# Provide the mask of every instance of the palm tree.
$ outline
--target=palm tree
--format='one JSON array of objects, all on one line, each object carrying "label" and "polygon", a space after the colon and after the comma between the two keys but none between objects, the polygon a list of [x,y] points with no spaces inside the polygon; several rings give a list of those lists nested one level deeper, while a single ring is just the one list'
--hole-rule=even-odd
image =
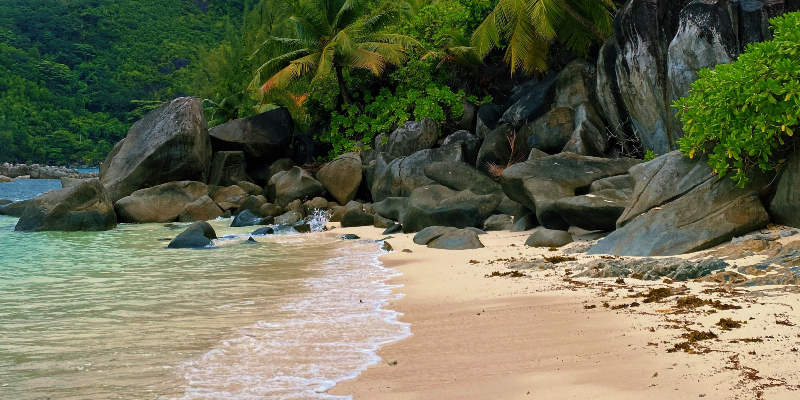
[{"label": "palm tree", "polygon": [[[270,37],[259,48],[280,48],[279,55],[268,60],[256,70],[252,86],[261,85],[261,91],[266,93],[275,88],[283,88],[297,78],[310,75],[312,84],[326,78],[334,72],[340,89],[339,98],[341,104],[348,106],[350,102],[347,85],[342,74],[345,68],[357,68],[368,69],[378,77],[388,65],[399,65],[405,61],[407,53],[410,49],[421,47],[417,41],[405,35],[382,33],[382,29],[401,18],[399,13],[379,12],[372,15],[366,15],[367,0],[277,0],[287,9],[288,21],[292,25],[293,37]],[[271,76],[263,85],[261,76]]]},{"label": "palm tree", "polygon": [[590,45],[603,39],[611,33],[615,6],[612,0],[500,0],[495,8],[473,34],[472,43],[481,59],[494,48],[506,46],[505,60],[513,70],[522,69],[525,73],[544,72],[547,68],[547,57],[551,43],[556,37],[571,50],[580,55],[585,55]]}]

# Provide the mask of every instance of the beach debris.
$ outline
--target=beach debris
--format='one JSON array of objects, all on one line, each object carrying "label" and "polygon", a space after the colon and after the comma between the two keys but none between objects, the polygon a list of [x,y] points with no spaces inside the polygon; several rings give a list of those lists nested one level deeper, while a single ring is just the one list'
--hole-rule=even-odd
[{"label": "beach debris", "polygon": [[660,302],[664,299],[672,296],[672,290],[669,288],[651,288],[648,293],[645,297],[643,301],[645,303],[649,303]]},{"label": "beach debris", "polygon": [[560,256],[556,255],[558,256],[546,257],[548,256],[543,256],[544,260],[549,263],[553,264],[557,264],[566,262],[577,261],[577,257],[564,256]]},{"label": "beach debris", "polygon": [[775,323],[779,325],[790,326],[795,326],[795,324],[788,320],[788,319],[785,315],[779,314],[774,314],[775,318],[776,318]]},{"label": "beach debris", "polygon": [[715,325],[719,326],[722,330],[730,330],[734,329],[741,328],[743,323],[747,323],[746,322],[734,320],[731,318],[721,318]]},{"label": "beach debris", "polygon": [[389,366],[393,366],[397,365],[398,361],[399,360],[394,359],[393,360],[389,360],[388,363]]},{"label": "beach debris", "polygon": [[356,240],[361,238],[357,235],[353,234],[345,234],[340,236],[340,239],[345,240]]},{"label": "beach debris", "polygon": [[513,278],[523,277],[527,276],[526,275],[517,270],[512,271],[504,272],[495,271],[490,274],[486,274],[485,277],[486,278],[501,277],[505,277],[509,276]]},{"label": "beach debris", "polygon": [[382,246],[382,250],[389,252],[393,251],[393,248],[389,242],[384,241]]},{"label": "beach debris", "polygon": [[676,258],[663,258],[659,259],[653,258],[624,258],[608,259],[602,258],[593,260],[583,265],[584,271],[577,276],[581,277],[604,278],[629,277],[633,279],[650,280],[660,280],[667,278],[674,281],[684,281],[703,277],[727,268],[729,264],[719,259],[708,259],[695,261]]},{"label": "beach debris", "polygon": [[405,253],[413,253],[413,251],[409,249],[403,249],[402,252]]},{"label": "beach debris", "polygon": [[708,305],[718,310],[727,310],[740,309],[743,307],[736,305],[722,303],[722,302],[718,300],[713,300],[700,299],[699,297],[691,295],[684,297],[678,299],[676,304],[678,308],[687,309],[697,308]]},{"label": "beach debris", "polygon": [[[715,339],[719,337],[711,331],[698,331],[689,329],[689,332],[683,334],[681,337],[688,340],[683,342],[676,344],[671,348],[666,351],[669,353],[673,353],[681,351],[692,354],[697,353],[696,346],[697,343],[702,341]],[[707,352],[707,350],[703,350],[703,352]]]}]

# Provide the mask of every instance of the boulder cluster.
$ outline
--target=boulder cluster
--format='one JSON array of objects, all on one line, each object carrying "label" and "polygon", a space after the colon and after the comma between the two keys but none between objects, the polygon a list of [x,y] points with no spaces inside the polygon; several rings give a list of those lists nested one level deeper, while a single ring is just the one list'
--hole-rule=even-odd
[{"label": "boulder cluster", "polygon": [[[596,64],[574,59],[560,70],[518,85],[500,104],[465,104],[463,118],[454,132],[446,132],[430,118],[409,122],[376,136],[361,152],[345,154],[324,165],[308,165],[314,143],[307,134],[294,134],[294,122],[284,107],[208,129],[199,98],[179,98],[150,112],[116,145],[103,164],[98,179],[64,181],[64,189],[27,201],[0,206],[0,214],[20,216],[17,230],[109,230],[118,222],[135,223],[200,222],[224,216],[234,217],[233,226],[304,225],[318,209],[346,227],[375,226],[392,233],[416,233],[415,243],[441,249],[483,248],[479,237],[487,231],[530,231],[527,246],[560,247],[572,242],[571,228],[608,233],[589,253],[641,256],[677,255],[709,248],[774,222],[800,226],[796,212],[800,198],[794,188],[800,178],[800,159],[791,157],[779,175],[754,175],[748,188],[737,187],[731,179],[717,177],[702,155],[689,159],[674,150],[682,128],[668,104],[687,92],[699,69],[734,60],[748,43],[768,38],[767,17],[791,10],[783,1],[764,2],[629,0],[615,19],[614,33],[603,46]],[[212,239],[205,224],[197,223],[185,243],[205,243]],[[640,159],[648,149],[662,155],[646,163]]]}]

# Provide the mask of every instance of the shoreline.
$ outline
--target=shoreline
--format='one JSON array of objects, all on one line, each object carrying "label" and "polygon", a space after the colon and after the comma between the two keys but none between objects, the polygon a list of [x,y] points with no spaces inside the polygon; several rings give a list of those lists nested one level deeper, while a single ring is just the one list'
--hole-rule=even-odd
[{"label": "shoreline", "polygon": [[[386,283],[401,286],[396,292],[404,294],[401,299],[389,302],[386,307],[402,314],[398,321],[410,323],[412,336],[380,347],[377,354],[382,360],[354,379],[340,382],[326,393],[360,399],[422,399],[445,398],[474,399],[580,398],[601,399],[751,398],[796,399],[800,385],[800,352],[800,328],[776,323],[778,317],[800,324],[800,296],[777,286],[702,293],[723,286],[706,282],[681,282],[643,281],[625,278],[622,285],[614,279],[571,278],[565,266],[542,270],[524,270],[524,278],[484,278],[495,271],[506,272],[509,258],[538,258],[551,253],[546,249],[525,248],[526,233],[491,232],[481,237],[485,249],[456,251],[436,250],[413,244],[413,234],[393,234],[386,240],[395,250],[380,257],[385,266],[402,273]],[[716,310],[706,307],[691,311],[673,310],[676,297],[644,305],[630,296],[664,287],[682,295],[696,295],[743,307],[737,310]],[[667,352],[686,340],[680,336],[690,331],[714,332],[718,338],[694,344],[696,350]],[[331,231],[336,234],[355,233],[363,239],[382,240],[381,230],[372,227],[336,228]],[[722,317],[745,322],[742,328],[725,331],[714,325]],[[579,262],[597,257],[578,255]],[[782,239],[787,242],[800,239],[796,236]]]}]

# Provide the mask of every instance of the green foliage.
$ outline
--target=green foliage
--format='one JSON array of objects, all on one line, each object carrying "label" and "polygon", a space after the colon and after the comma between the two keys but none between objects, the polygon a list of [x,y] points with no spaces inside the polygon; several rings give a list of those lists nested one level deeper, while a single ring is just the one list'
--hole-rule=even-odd
[{"label": "green foliage", "polygon": [[465,96],[463,91],[454,92],[448,86],[431,82],[429,70],[433,69],[432,64],[421,61],[414,61],[392,74],[391,78],[397,85],[394,91],[385,86],[374,96],[367,90],[363,92],[363,104],[352,104],[342,112],[333,111],[329,128],[320,139],[333,145],[333,149],[329,155],[332,158],[341,154],[362,149],[370,149],[376,134],[388,132],[410,120],[420,120],[427,117],[435,120],[441,128],[461,116],[463,112],[463,100]]},{"label": "green foliage", "polygon": [[505,48],[505,62],[515,70],[522,70],[527,73],[544,72],[547,68],[547,58],[551,45],[556,39],[577,55],[583,56],[587,54],[589,46],[600,41],[611,33],[615,7],[614,2],[610,0],[499,0],[497,5],[473,34],[472,43],[480,57],[485,57],[493,48]]},{"label": "green foliage", "polygon": [[658,154],[657,154],[650,150],[647,150],[644,155],[643,160],[643,161],[647,162],[652,160],[658,157]]},{"label": "green foliage", "polygon": [[190,71],[200,47],[219,43],[225,32],[224,15],[241,15],[241,3],[233,0],[196,1],[192,0],[2,0],[0,4],[0,161],[57,164],[97,164],[102,162],[115,143],[125,135],[131,124],[154,105],[187,93]]},{"label": "green foliage", "polygon": [[699,78],[693,85],[689,96],[676,101],[673,105],[678,111],[684,126],[685,136],[679,140],[680,151],[686,156],[693,157],[700,152],[708,154],[710,166],[722,177],[732,172],[731,178],[743,187],[748,181],[747,172],[757,166],[763,171],[773,170],[779,162],[773,155],[775,151],[787,147],[790,139],[797,129],[800,115],[800,14],[796,12],[774,18],[770,21],[774,29],[774,40],[750,45],[744,53],[733,63],[699,71]]}]

